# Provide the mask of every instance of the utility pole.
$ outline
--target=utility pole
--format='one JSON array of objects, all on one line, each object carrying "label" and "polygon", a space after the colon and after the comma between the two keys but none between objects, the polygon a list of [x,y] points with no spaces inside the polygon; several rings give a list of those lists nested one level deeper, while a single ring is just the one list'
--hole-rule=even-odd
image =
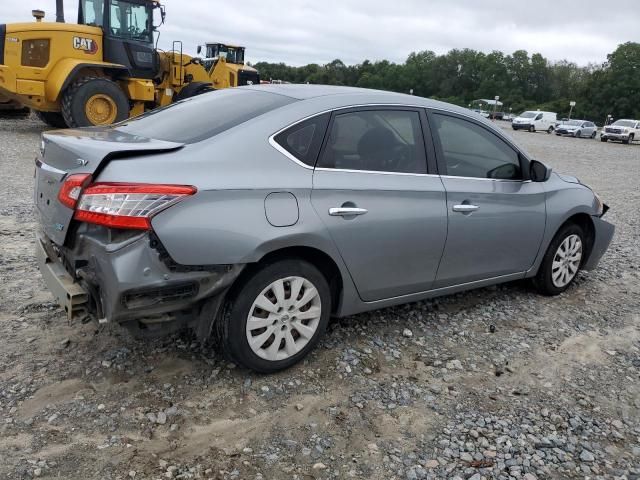
[{"label": "utility pole", "polygon": [[571,116],[573,108],[576,104],[576,102],[574,101],[570,101],[570,110],[568,119],[570,120],[571,118]]}]

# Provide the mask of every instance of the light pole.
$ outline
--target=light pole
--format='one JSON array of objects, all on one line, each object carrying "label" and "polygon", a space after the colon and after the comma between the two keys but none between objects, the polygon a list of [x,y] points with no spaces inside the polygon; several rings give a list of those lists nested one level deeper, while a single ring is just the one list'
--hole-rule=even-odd
[{"label": "light pole", "polygon": [[570,101],[570,110],[568,119],[570,120],[571,118],[572,111],[573,107],[577,104],[576,103],[575,101]]},{"label": "light pole", "polygon": [[494,107],[493,111],[492,120],[495,120],[495,116],[497,105],[498,102],[500,97],[499,96],[495,96],[494,99]]}]

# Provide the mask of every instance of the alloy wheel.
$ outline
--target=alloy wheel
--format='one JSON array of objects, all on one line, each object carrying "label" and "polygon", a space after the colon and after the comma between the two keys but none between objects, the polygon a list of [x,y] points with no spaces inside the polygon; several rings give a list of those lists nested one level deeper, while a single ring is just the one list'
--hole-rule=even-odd
[{"label": "alloy wheel", "polygon": [[320,323],[322,311],[320,294],[317,289],[308,279],[297,276],[291,276],[273,281],[255,299],[249,311],[246,324],[246,334],[249,345],[254,353],[265,360],[274,361],[283,360],[289,358],[302,350],[314,336]]},{"label": "alloy wheel", "polygon": [[558,288],[563,288],[571,282],[578,272],[582,258],[582,241],[578,235],[572,234],[565,238],[558,248],[554,256],[551,275],[553,284]]}]

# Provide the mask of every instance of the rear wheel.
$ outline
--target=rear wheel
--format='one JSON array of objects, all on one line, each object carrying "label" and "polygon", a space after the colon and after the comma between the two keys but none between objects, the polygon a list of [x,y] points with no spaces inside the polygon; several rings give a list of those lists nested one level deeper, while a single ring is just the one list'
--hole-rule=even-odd
[{"label": "rear wheel", "polygon": [[551,126],[547,129],[547,133],[550,134],[552,134],[554,130],[554,128],[555,127]]},{"label": "rear wheel", "polygon": [[46,124],[54,128],[67,128],[67,125],[63,117],[62,113],[58,112],[53,112],[35,111],[37,117]]},{"label": "rear wheel", "polygon": [[130,109],[129,102],[125,94],[118,85],[110,79],[98,77],[85,77],[76,81],[65,90],[62,99],[62,116],[69,127],[80,127],[100,125],[107,125],[128,119]]},{"label": "rear wheel", "polygon": [[329,319],[331,308],[331,295],[327,281],[320,271],[308,262],[290,258],[262,266],[245,281],[230,295],[221,318],[217,322],[218,337],[226,354],[233,362],[262,373],[268,373],[287,368],[301,360],[314,348],[325,329]]},{"label": "rear wheel", "polygon": [[534,280],[534,284],[539,292],[545,295],[557,295],[565,291],[575,279],[582,263],[585,250],[585,236],[582,228],[575,224],[568,224],[560,229],[550,244],[540,266],[539,270]]}]

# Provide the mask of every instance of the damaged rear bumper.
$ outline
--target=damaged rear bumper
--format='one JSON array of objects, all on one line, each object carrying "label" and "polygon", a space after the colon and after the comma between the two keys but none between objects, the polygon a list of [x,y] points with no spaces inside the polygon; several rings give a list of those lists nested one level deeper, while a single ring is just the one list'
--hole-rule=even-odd
[{"label": "damaged rear bumper", "polygon": [[203,308],[208,303],[212,303],[218,307],[227,290],[243,269],[242,265],[184,266],[175,264],[152,233],[115,232],[106,228],[83,224],[74,237],[72,246],[58,247],[50,241],[44,233],[37,232],[36,252],[39,268],[48,287],[66,313],[69,319],[93,317],[102,322],[116,322],[151,332],[160,330],[169,331],[186,326],[195,327],[200,336],[208,336],[214,318],[202,318],[201,312],[207,311],[211,316],[211,308]]}]

